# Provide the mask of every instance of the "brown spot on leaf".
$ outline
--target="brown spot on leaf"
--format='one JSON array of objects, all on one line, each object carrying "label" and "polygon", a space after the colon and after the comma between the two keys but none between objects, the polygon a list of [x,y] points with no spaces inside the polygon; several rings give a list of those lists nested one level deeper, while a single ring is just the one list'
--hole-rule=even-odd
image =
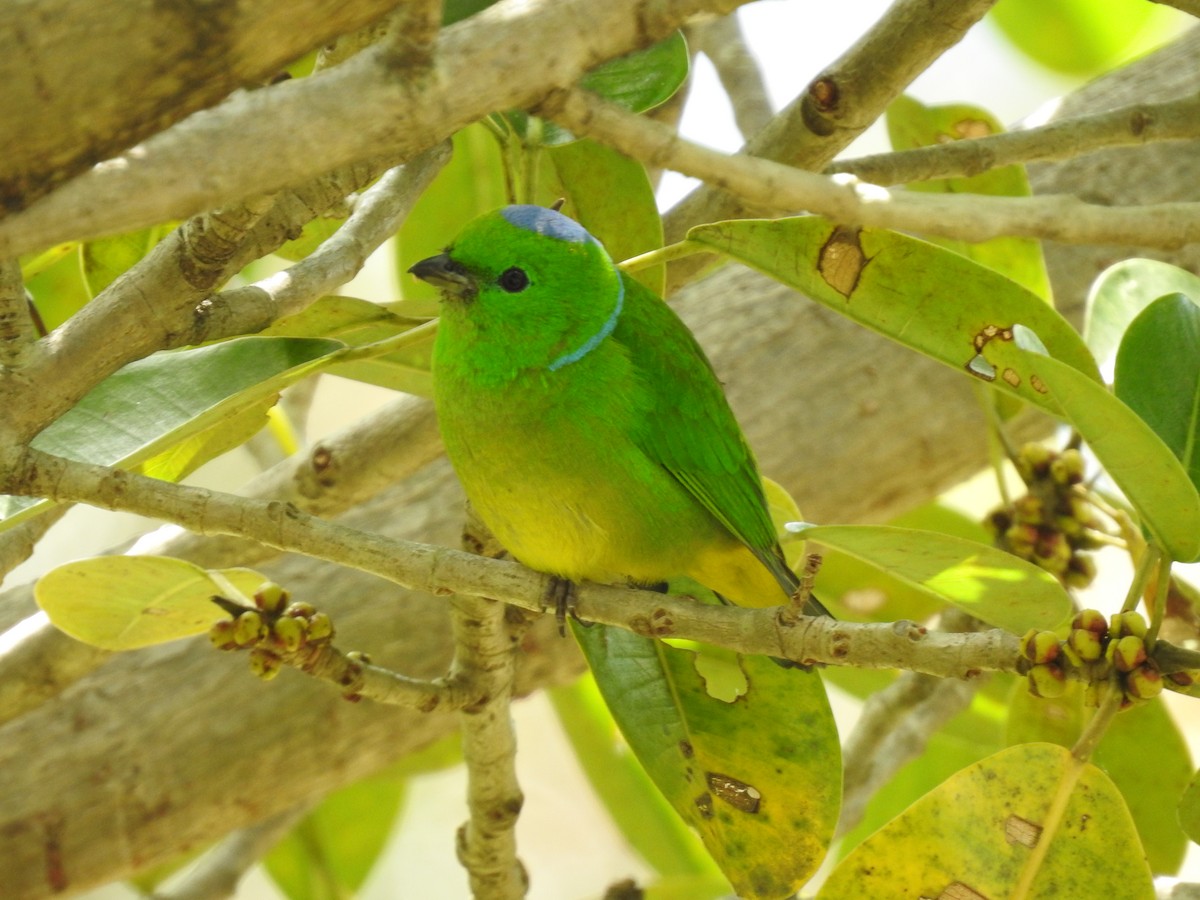
[{"label": "brown spot on leaf", "polygon": [[1018,844],[1031,849],[1037,845],[1042,830],[1041,826],[1015,815],[1010,815],[1005,823],[1005,837],[1009,844]]},{"label": "brown spot on leaf", "polygon": [[829,286],[848,299],[855,288],[868,260],[862,249],[860,238],[861,229],[849,226],[837,226],[821,249],[818,260],[818,269],[821,276]]},{"label": "brown spot on leaf", "polygon": [[1005,382],[1014,387],[1019,387],[1021,380],[1020,376],[1013,368],[1005,368],[1002,375]]},{"label": "brown spot on leaf", "polygon": [[710,789],[716,796],[740,811],[752,814],[757,813],[762,797],[761,793],[753,786],[729,776],[709,772],[707,776],[707,782]]},{"label": "brown spot on leaf", "polygon": [[712,796],[708,792],[704,792],[696,797],[694,803],[702,818],[709,819],[713,817],[712,800]]},{"label": "brown spot on leaf", "polygon": [[1038,375],[1030,375],[1030,384],[1033,389],[1040,393],[1044,394],[1048,393],[1048,389],[1043,380]]},{"label": "brown spot on leaf", "polygon": [[679,748],[684,758],[692,758],[694,755],[694,748],[688,740],[681,740],[679,743]]}]

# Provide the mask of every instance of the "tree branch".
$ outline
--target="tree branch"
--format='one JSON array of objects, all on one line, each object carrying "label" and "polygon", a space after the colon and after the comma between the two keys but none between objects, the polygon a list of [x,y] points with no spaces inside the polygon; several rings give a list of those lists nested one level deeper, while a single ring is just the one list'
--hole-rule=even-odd
[{"label": "tree branch", "polygon": [[766,160],[740,155],[729,156],[689,142],[657,123],[634,115],[583,90],[568,90],[551,95],[537,110],[578,135],[591,137],[651,166],[663,166],[704,180],[762,209],[807,210],[841,223],[908,231],[974,242],[1012,234],[1071,243],[1104,244],[1123,243],[1169,248],[1200,240],[1200,203],[1173,203],[1115,208],[1093,205],[1068,196],[1023,198],[895,192],[849,180],[847,176],[827,177]]},{"label": "tree branch", "polygon": [[123,0],[97,5],[61,0],[0,5],[0,83],[7,85],[7,101],[0,110],[0,133],[13,136],[0,163],[0,208],[20,209],[58,183],[196,111],[221,100],[236,88],[264,83],[288,63],[316,46],[377,19],[395,5],[395,0],[243,0],[196,7],[190,4],[162,4],[149,0]]},{"label": "tree branch", "polygon": [[442,143],[419,154],[402,167],[393,168],[362,195],[346,223],[306,258],[283,271],[267,277],[255,284],[225,292],[213,299],[231,310],[262,305],[256,294],[266,294],[277,318],[298,312],[315,300],[348,282],[360,271],[368,256],[397,231],[423,191],[450,158],[451,148],[448,143]]},{"label": "tree branch", "polygon": [[[308,516],[285,504],[261,502],[183,485],[172,485],[132,473],[64,459],[27,449],[0,452],[1,488],[10,493],[73,501],[167,519],[201,534],[235,534],[273,546],[366,571],[408,588],[431,592],[493,598],[534,612],[540,611],[550,577],[510,562],[483,559],[450,549],[393,540]],[[579,592],[577,610],[582,619],[620,626],[649,638],[679,637],[716,644],[740,652],[781,657],[801,662],[906,669],[947,677],[973,677],[984,671],[1017,671],[1017,637],[998,630],[979,635],[929,633],[910,622],[870,626],[806,618],[794,628],[777,621],[773,609],[738,609],[698,605],[693,599],[598,585],[584,585]]]},{"label": "tree branch", "polygon": [[[86,239],[189,216],[255,194],[273,191],[384,151],[405,158],[436,143],[493,111],[530,106],[554,86],[571,84],[596,64],[663,38],[697,14],[729,12],[745,0],[617,0],[599,5],[587,0],[505,0],[443,32],[437,42],[434,69],[417,81],[407,80],[408,60],[391,44],[377,45],[314,78],[294,80],[235,96],[218,107],[198,113],[151,138],[130,153],[79,176],[20,213],[0,221],[0,257],[14,255],[71,239]],[[556,52],[529,54],[528,47],[554,46]]]},{"label": "tree branch", "polygon": [[0,364],[10,369],[21,366],[38,337],[30,309],[29,301],[23,281],[20,262],[15,258],[0,261]]},{"label": "tree branch", "polygon": [[[806,91],[779,113],[771,123],[742,149],[745,155],[776,161],[801,169],[819,171],[884,113],[889,103],[984,16],[996,0],[897,0],[859,40],[811,82]],[[731,197],[709,185],[700,186],[676,206],[663,218],[666,243],[681,241],[689,228],[704,222],[750,215],[745,197]],[[672,262],[668,274],[668,294],[696,275],[706,265],[702,256]]]},{"label": "tree branch", "polygon": [[860,822],[868,804],[882,786],[888,783],[902,767],[922,753],[930,737],[938,732],[944,724],[969,705],[979,686],[979,681],[964,681],[934,678],[926,675],[909,672],[903,674],[888,687],[871,695],[865,703],[858,723],[844,742],[843,755],[845,766],[843,804],[837,831],[844,835]]},{"label": "tree branch", "polygon": [[996,167],[1038,160],[1068,159],[1108,147],[1130,146],[1158,141],[1200,138],[1200,93],[1182,99],[1158,103],[1140,103],[1096,114],[1057,121],[1043,126],[964,140],[955,140],[931,146],[836,161],[825,170],[827,174],[848,173],[873,184],[888,185],[939,178],[973,176]]},{"label": "tree branch", "polygon": [[149,900],[224,900],[234,895],[238,883],[249,868],[259,862],[310,810],[312,804],[301,804],[269,817],[253,825],[234,831],[204,855],[180,882],[171,887],[154,891]]},{"label": "tree branch", "polygon": [[736,15],[732,14],[711,21],[702,23],[689,30],[689,34],[699,52],[703,53],[712,63],[731,104],[740,133],[747,140],[762,130],[771,120],[773,115],[765,84],[757,62],[749,50]]}]

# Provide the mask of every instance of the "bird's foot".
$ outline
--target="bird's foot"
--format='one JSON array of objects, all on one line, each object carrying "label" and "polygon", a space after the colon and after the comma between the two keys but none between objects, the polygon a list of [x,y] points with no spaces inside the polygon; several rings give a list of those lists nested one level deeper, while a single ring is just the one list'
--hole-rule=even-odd
[{"label": "bird's foot", "polygon": [[543,598],[542,606],[543,610],[553,608],[560,638],[566,636],[566,620],[568,615],[575,621],[585,627],[589,627],[593,623],[586,622],[579,618],[576,611],[577,587],[573,581],[556,576],[550,576],[550,580]]}]

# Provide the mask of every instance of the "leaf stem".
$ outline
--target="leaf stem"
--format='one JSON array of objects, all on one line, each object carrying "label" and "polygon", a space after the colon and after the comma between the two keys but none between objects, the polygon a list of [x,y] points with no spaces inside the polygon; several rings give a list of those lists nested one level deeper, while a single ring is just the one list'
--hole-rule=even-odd
[{"label": "leaf stem", "polygon": [[684,240],[667,246],[632,257],[618,264],[619,268],[627,272],[636,271],[698,253],[711,252],[712,249],[688,240]]},{"label": "leaf stem", "polygon": [[1106,697],[1091,719],[1071,751],[1070,760],[1042,822],[1042,831],[1022,870],[1016,886],[1011,896],[1012,900],[1025,900],[1032,895],[1032,888],[1062,822],[1073,791],[1085,769],[1092,754],[1120,706],[1123,694],[1111,681]]}]

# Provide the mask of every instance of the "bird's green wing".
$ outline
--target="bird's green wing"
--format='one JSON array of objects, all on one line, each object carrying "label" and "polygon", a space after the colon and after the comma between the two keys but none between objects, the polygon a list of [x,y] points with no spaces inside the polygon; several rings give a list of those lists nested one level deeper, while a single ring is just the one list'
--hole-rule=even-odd
[{"label": "bird's green wing", "polygon": [[767,565],[785,591],[791,592],[798,580],[782,558],[767,508],[756,463],[711,366],[689,330],[662,300],[626,276],[627,303],[613,337],[626,347],[650,397],[648,413],[639,424],[635,439],[645,453],[664,467],[702,503],[705,508]]}]

